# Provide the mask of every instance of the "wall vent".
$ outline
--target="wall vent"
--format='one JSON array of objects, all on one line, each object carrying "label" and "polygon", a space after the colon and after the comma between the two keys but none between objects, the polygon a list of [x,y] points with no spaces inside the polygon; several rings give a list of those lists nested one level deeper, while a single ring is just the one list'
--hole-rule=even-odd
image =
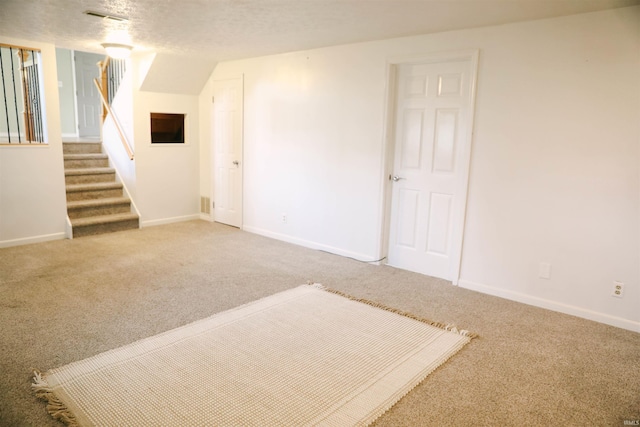
[{"label": "wall vent", "polygon": [[210,198],[208,197],[201,196],[200,203],[200,211],[201,213],[210,214],[211,205]]}]

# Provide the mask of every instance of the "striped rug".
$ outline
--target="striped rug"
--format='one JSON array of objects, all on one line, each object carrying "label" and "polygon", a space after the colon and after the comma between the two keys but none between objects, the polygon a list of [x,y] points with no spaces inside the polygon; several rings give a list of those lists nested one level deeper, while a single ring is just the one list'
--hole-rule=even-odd
[{"label": "striped rug", "polygon": [[375,420],[433,371],[471,340],[471,334],[326,289],[319,285],[303,285],[99,355],[36,375],[33,387],[38,396],[48,401],[47,408],[52,416],[70,425],[93,426],[364,426]]}]

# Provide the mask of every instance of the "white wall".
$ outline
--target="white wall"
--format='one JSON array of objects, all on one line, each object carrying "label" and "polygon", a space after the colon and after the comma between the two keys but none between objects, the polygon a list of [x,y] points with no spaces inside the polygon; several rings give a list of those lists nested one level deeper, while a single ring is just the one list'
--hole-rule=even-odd
[{"label": "white wall", "polygon": [[56,56],[54,45],[24,40],[0,37],[0,43],[36,48],[41,50],[43,69],[43,77],[45,113],[44,124],[46,144],[0,145],[0,247],[64,238],[65,232],[66,204],[59,108],[57,85]]},{"label": "white wall", "polygon": [[[485,31],[496,47],[483,52],[477,107],[476,133],[462,271],[463,285],[475,289],[640,331],[639,223],[640,65],[640,8],[636,7],[501,28],[505,33]],[[624,300],[611,297],[614,279],[626,283]],[[539,262],[549,262],[552,266],[551,280],[538,279]]]},{"label": "white wall", "polygon": [[[376,44],[339,47],[219,64],[211,79],[221,79],[245,74],[244,184],[244,229],[362,259],[376,259],[381,200],[380,194],[385,62],[376,52]],[[287,224],[281,221],[282,213],[287,215]],[[210,99],[210,93],[203,97]]]},{"label": "white wall", "polygon": [[58,88],[60,109],[61,127],[62,134],[65,136],[77,136],[78,131],[75,108],[75,94],[74,71],[73,52],[67,49],[56,48],[56,56],[58,79]]},{"label": "white wall", "polygon": [[[156,225],[165,223],[199,218],[200,203],[199,178],[199,138],[199,111],[198,96],[142,91],[140,87],[155,58],[151,56],[134,58],[133,118],[135,150],[136,186],[136,203],[142,215],[141,222],[143,226]],[[150,119],[150,112],[185,114],[185,144],[151,144]]]},{"label": "white wall", "polygon": [[112,113],[107,116],[102,129],[103,148],[109,156],[111,166],[117,170],[117,177],[124,185],[127,194],[137,207],[137,184],[135,155],[132,161],[129,156],[116,126],[116,120],[127,144],[135,154],[136,142],[134,136],[134,86],[133,82],[135,73],[134,67],[135,61],[128,60],[126,64],[126,71],[122,77],[120,84],[111,104]]},{"label": "white wall", "polygon": [[152,62],[147,63],[148,69],[145,70],[144,78],[141,82],[140,88],[144,91],[164,93],[171,93],[185,95],[198,95],[211,72],[215,67],[215,61],[192,55],[183,56],[163,54],[154,54]]},{"label": "white wall", "polygon": [[[211,96],[211,80],[245,75],[244,185],[244,229],[262,234],[363,259],[376,259],[380,254],[384,173],[384,107],[387,84],[387,62],[394,57],[467,49],[480,49],[475,128],[460,285],[485,292],[640,331],[640,25],[640,6],[575,16],[336,47],[222,63],[217,66],[199,100],[202,107]],[[621,299],[610,297],[613,280],[625,282],[625,296]],[[201,162],[201,188],[209,189],[210,163]],[[551,280],[538,279],[539,262],[552,264]],[[208,124],[202,123],[203,144],[209,142]],[[282,212],[288,215],[288,223],[281,223]]]}]

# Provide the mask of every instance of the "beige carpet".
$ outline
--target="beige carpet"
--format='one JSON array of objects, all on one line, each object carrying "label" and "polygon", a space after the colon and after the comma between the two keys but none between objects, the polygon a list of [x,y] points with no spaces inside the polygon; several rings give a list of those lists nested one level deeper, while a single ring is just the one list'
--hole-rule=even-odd
[{"label": "beige carpet", "polygon": [[385,412],[433,371],[471,340],[472,334],[350,298],[326,290],[320,285],[303,285],[212,316],[108,352],[36,376],[35,393],[49,401],[48,409],[52,415],[72,425],[137,426],[195,425],[244,426],[345,426],[368,425]]}]

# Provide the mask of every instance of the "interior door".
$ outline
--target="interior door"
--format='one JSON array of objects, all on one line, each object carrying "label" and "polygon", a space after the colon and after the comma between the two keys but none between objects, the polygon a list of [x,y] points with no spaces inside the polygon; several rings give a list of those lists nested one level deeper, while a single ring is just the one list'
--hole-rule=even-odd
[{"label": "interior door", "polygon": [[99,79],[100,75],[97,63],[105,58],[100,55],[76,51],[75,56],[76,89],[77,93],[78,121],[78,136],[99,137],[101,121],[100,119],[101,105],[100,95],[93,81],[94,77]]},{"label": "interior door", "polygon": [[454,60],[445,62],[400,64],[396,68],[394,126],[394,163],[390,178],[392,187],[388,258],[390,265],[436,277],[457,281],[461,250],[470,146],[472,102],[471,90],[472,74],[471,60]]},{"label": "interior door", "polygon": [[213,140],[213,215],[214,221],[237,227],[242,227],[242,173],[243,169],[242,156],[242,125],[243,81],[241,77],[234,79],[213,81],[212,136]]}]

